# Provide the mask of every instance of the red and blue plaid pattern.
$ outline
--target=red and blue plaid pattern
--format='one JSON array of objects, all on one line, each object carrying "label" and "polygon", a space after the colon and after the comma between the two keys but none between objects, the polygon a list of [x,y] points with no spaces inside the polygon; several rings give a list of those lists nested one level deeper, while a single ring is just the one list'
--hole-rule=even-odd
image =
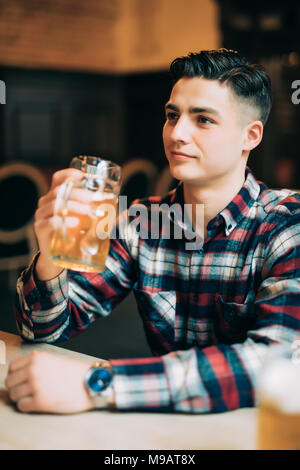
[{"label": "red and blue plaid pattern", "polygon": [[[16,319],[21,336],[27,340],[52,343],[65,340],[82,331],[96,318],[107,315],[133,289],[147,338],[153,354],[152,358],[111,360],[114,376],[114,388],[117,408],[130,410],[147,409],[196,413],[225,411],[241,407],[254,406],[257,402],[257,376],[269,347],[272,343],[286,343],[291,345],[300,335],[300,195],[287,190],[272,190],[255,178],[248,166],[244,185],[228,206],[209,222],[207,238],[200,249],[186,250],[185,239],[141,238],[129,223],[124,236],[113,238],[104,274],[85,274],[73,271],[65,271],[57,278],[47,282],[37,281],[34,272],[35,261],[21,274],[17,288]],[[164,198],[150,198],[142,202],[150,209],[153,204],[183,204],[183,191],[180,185]]]}]

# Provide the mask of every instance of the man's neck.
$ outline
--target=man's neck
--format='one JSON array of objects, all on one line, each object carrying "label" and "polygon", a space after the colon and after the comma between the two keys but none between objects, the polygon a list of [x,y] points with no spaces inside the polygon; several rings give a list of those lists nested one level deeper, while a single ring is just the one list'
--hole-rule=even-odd
[{"label": "man's neck", "polygon": [[[229,204],[238,193],[244,184],[245,180],[245,171],[240,171],[238,175],[234,174],[229,178],[224,178],[214,182],[214,184],[199,186],[183,183],[184,199],[185,204],[192,204],[192,222],[194,229],[198,232],[204,233],[204,239],[207,235],[207,224],[221,211]],[[197,226],[197,222],[199,226],[199,218],[196,217],[197,204],[202,206],[204,209],[204,231]],[[202,213],[200,209],[198,213]]]}]

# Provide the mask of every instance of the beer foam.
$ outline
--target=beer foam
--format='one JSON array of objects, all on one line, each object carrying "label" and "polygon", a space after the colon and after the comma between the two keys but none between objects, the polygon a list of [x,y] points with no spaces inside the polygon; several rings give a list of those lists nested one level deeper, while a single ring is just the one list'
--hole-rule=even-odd
[{"label": "beer foam", "polygon": [[116,197],[117,196],[113,193],[109,192],[95,192],[92,196],[92,201],[99,202],[105,200],[111,199],[115,199]]},{"label": "beer foam", "polygon": [[290,414],[295,413],[300,415],[300,364],[293,363],[292,360],[285,358],[276,358],[276,360],[268,363],[261,371],[259,381],[259,400],[260,404],[269,405],[285,413]]}]

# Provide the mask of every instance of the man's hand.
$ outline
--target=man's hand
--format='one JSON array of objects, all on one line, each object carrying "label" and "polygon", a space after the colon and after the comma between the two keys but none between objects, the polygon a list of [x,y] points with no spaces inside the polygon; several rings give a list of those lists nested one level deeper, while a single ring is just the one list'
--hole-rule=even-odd
[{"label": "man's hand", "polygon": [[58,413],[62,414],[82,412],[93,408],[93,403],[89,396],[84,384],[84,377],[90,365],[84,362],[44,352],[34,351],[30,354],[11,361],[5,383],[12,401],[16,402],[18,409],[23,412],[33,412]]},{"label": "man's hand", "polygon": [[[55,215],[55,209],[56,199],[60,186],[69,178],[78,179],[79,181],[82,177],[82,172],[75,169],[68,168],[63,170],[58,171],[53,175],[50,188],[48,193],[39,199],[38,207],[35,213],[35,218],[34,229],[37,237],[40,253],[36,266],[36,271],[37,277],[41,280],[49,280],[59,275],[62,271],[62,269],[54,265],[49,259],[49,254],[52,236],[58,225],[58,219]],[[66,226],[72,226],[79,221],[67,217],[65,221]]]}]

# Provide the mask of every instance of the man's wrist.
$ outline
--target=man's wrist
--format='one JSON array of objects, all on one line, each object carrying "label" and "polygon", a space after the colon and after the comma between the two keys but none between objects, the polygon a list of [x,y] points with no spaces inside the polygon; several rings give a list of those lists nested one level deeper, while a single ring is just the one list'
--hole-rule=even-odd
[{"label": "man's wrist", "polygon": [[96,409],[110,408],[114,408],[115,404],[113,382],[112,367],[108,361],[102,360],[92,364],[89,368],[85,376],[84,384],[90,399],[93,403],[93,407]]},{"label": "man's wrist", "polygon": [[35,274],[36,278],[40,281],[48,281],[53,279],[59,276],[64,270],[64,269],[54,265],[50,260],[48,257],[44,257],[40,252],[37,259],[37,260],[35,264]]}]

